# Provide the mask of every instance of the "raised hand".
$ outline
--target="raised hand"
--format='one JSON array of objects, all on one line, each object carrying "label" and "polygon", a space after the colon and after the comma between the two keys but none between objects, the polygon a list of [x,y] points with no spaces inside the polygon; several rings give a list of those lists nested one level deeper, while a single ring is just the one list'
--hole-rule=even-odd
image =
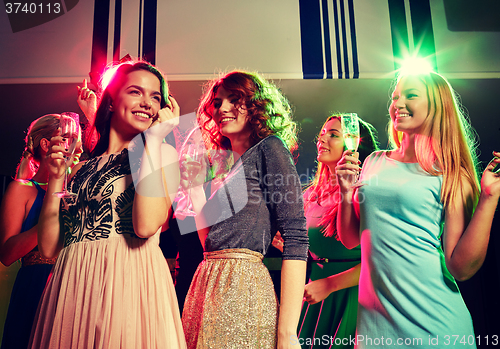
[{"label": "raised hand", "polygon": [[97,108],[97,98],[96,94],[92,90],[88,88],[86,79],[84,79],[82,85],[83,86],[77,86],[78,94],[77,101],[80,108],[90,123],[94,121]]},{"label": "raised hand", "polygon": [[494,158],[488,165],[483,173],[481,180],[481,191],[490,196],[498,198],[500,197],[500,171],[494,172],[495,167],[500,164],[500,152],[493,152]]},{"label": "raised hand", "polygon": [[347,149],[343,154],[342,158],[338,162],[336,168],[336,172],[337,182],[339,186],[342,193],[346,193],[353,189],[353,185],[356,181],[358,175],[360,171],[360,165],[361,163],[358,158],[358,153],[353,152]]},{"label": "raised hand", "polygon": [[60,130],[59,128],[57,135],[51,138],[50,141],[49,149],[46,156],[47,158],[47,165],[49,173],[49,177],[52,179],[59,179],[63,177],[65,173],[66,169],[66,160],[65,156],[68,152],[63,145],[64,139],[60,134]]},{"label": "raised hand", "polygon": [[205,154],[201,154],[194,160],[189,154],[182,154],[179,162],[180,168],[181,178],[180,183],[181,187],[186,190],[190,188],[196,187],[205,183],[206,175],[206,163]]},{"label": "raised hand", "polygon": [[149,128],[146,132],[146,138],[153,137],[161,139],[165,138],[179,123],[180,108],[176,100],[172,96],[168,96],[170,104],[169,104],[164,108],[159,111],[153,122]]}]

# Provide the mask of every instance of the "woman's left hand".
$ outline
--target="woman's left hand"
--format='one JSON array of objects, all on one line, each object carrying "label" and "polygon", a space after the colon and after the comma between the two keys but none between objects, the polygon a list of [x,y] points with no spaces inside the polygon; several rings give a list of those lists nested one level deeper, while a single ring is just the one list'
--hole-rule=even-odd
[{"label": "woman's left hand", "polygon": [[331,292],[329,282],[328,284],[328,279],[324,278],[309,282],[305,287],[304,294],[304,299],[307,303],[311,304],[315,304],[325,299],[329,296]]},{"label": "woman's left hand", "polygon": [[78,94],[77,98],[77,102],[80,108],[83,112],[87,119],[92,125],[95,119],[95,115],[97,108],[97,98],[95,92],[88,88],[86,79],[84,79],[82,85],[83,86],[77,86]]},{"label": "woman's left hand", "polygon": [[276,248],[282,252],[283,252],[283,249],[284,241],[280,233],[281,232],[277,232],[272,241],[272,245]]},{"label": "woman's left hand", "polygon": [[495,157],[488,165],[483,173],[481,180],[481,191],[487,195],[494,198],[498,199],[500,196],[500,172],[493,172],[495,167],[500,164],[500,152],[492,152]]},{"label": "woman's left hand", "polygon": [[159,111],[155,119],[149,128],[146,133],[148,138],[153,137],[163,139],[179,124],[180,108],[176,100],[171,96],[169,96],[170,103],[164,108]]}]

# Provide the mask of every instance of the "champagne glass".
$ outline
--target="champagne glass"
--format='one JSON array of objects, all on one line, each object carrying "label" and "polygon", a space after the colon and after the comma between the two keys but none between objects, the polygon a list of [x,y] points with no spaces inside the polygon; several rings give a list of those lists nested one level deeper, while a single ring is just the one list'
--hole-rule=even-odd
[{"label": "champagne glass", "polygon": [[[347,113],[345,114],[341,114],[341,124],[343,135],[345,147],[348,150],[355,152],[357,151],[360,141],[360,132],[359,121],[358,117],[356,113]],[[358,175],[356,175],[354,181],[353,186],[357,186]]]},{"label": "champagne glass", "polygon": [[185,200],[185,204],[180,206],[182,207],[175,213],[184,216],[196,216],[196,213],[192,209],[192,203],[190,195],[191,189],[193,185],[193,181],[199,173],[202,166],[201,160],[202,161],[204,154],[205,148],[203,144],[188,144],[186,150],[184,154],[184,159],[183,163],[187,173],[188,185],[187,190],[183,189]]},{"label": "champagne glass", "polygon": [[359,121],[358,117],[356,113],[341,114],[341,124],[345,146],[347,150],[351,150],[354,152],[356,152],[358,148],[360,140],[360,134]]},{"label": "champagne glass", "polygon": [[72,113],[63,113],[59,120],[60,124],[61,136],[63,137],[63,141],[61,144],[65,149],[66,151],[64,155],[65,163],[64,165],[65,167],[63,189],[61,192],[56,192],[52,195],[62,198],[73,198],[77,196],[76,194],[67,191],[67,183],[68,171],[70,166],[72,162],[72,157],[75,151],[76,146],[79,136],[79,125],[77,121],[78,117],[78,114]]}]

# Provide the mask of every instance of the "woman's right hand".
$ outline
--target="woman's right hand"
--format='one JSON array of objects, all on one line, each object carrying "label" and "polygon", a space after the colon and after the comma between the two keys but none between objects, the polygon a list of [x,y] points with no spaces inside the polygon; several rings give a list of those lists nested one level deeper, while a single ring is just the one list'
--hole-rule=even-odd
[{"label": "woman's right hand", "polygon": [[58,130],[58,134],[50,139],[49,149],[46,156],[47,158],[47,166],[49,173],[49,178],[54,179],[59,179],[63,177],[66,170],[66,163],[65,156],[66,150],[63,146],[63,138],[60,134],[60,130]]},{"label": "woman's right hand", "polygon": [[355,183],[361,168],[360,167],[361,162],[358,158],[359,154],[348,150],[343,153],[342,158],[338,162],[336,168],[336,172],[337,182],[340,188],[340,191],[345,194],[353,189],[353,184]]},{"label": "woman's right hand", "polygon": [[206,166],[204,158],[200,161],[193,161],[188,154],[183,154],[179,162],[181,176],[180,183],[181,187],[185,190],[195,187],[199,186],[205,183],[206,175]]}]

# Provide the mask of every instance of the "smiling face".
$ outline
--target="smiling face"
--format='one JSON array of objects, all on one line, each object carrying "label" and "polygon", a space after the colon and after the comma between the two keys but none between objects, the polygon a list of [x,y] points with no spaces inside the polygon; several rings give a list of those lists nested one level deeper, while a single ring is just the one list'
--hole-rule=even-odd
[{"label": "smiling face", "polygon": [[344,144],[343,135],[341,127],[341,122],[339,118],[331,118],[324,126],[319,136],[317,143],[316,142],[318,153],[317,160],[322,163],[329,166],[335,166],[342,156],[344,149]]},{"label": "smiling face", "polygon": [[240,100],[233,94],[220,86],[213,100],[213,119],[222,135],[230,139],[231,143],[235,137],[245,137],[249,138],[251,134],[251,128],[248,122],[248,112],[244,103],[244,101]]},{"label": "smiling face", "polygon": [[151,124],[153,119],[157,114],[160,109],[161,99],[160,82],[156,76],[148,71],[142,69],[128,73],[123,84],[113,97],[113,101],[111,107],[113,114],[111,121],[111,127],[121,132],[135,136],[137,134],[146,130]]},{"label": "smiling face", "polygon": [[404,76],[398,83],[392,95],[392,102],[389,111],[395,130],[409,134],[419,133],[428,115],[429,109],[429,104],[427,94],[427,89],[424,83],[416,76]]}]

